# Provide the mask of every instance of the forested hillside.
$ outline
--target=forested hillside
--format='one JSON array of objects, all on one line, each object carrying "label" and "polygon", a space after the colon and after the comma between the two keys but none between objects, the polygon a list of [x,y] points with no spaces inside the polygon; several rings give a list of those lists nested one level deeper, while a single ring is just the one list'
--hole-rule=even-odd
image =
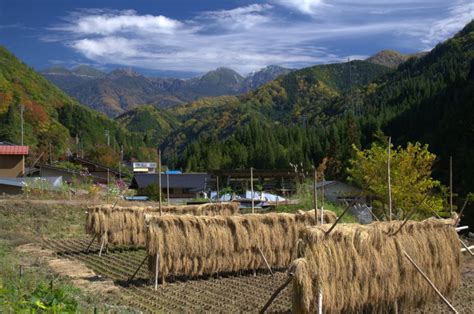
[{"label": "forested hillside", "polygon": [[[316,160],[321,160],[329,149],[331,141],[340,141],[332,137],[342,137],[337,128],[345,129],[344,120],[335,119],[345,111],[346,102],[340,101],[347,94],[388,72],[389,68],[363,61],[353,61],[348,63],[315,66],[292,72],[266,84],[255,91],[239,97],[206,98],[199,101],[169,109],[182,123],[165,141],[162,145],[165,150],[165,154],[175,165],[186,169],[203,170],[210,168],[254,167],[275,168],[288,168],[290,162],[302,162],[307,168]],[[345,145],[344,152],[337,150],[346,157],[349,152]],[[349,116],[348,120],[355,120]]]},{"label": "forested hillside", "polygon": [[270,66],[250,74],[245,78],[231,69],[225,68],[220,68],[210,71],[199,77],[192,78],[188,80],[173,78],[147,77],[136,72],[131,69],[117,69],[109,73],[103,72],[89,66],[79,66],[72,69],[67,69],[63,67],[55,67],[41,71],[41,74],[68,94],[87,106],[111,117],[115,117],[144,104],[152,105],[158,108],[164,108],[191,101],[204,97],[242,94],[258,87],[282,74],[290,72],[290,70],[282,67]]},{"label": "forested hillside", "polygon": [[[107,155],[114,155],[122,144],[127,157],[145,158],[149,153],[142,140],[142,136],[134,135],[127,130],[105,116],[83,106],[73,99],[66,95],[51,83],[19,60],[4,48],[0,47],[0,139],[17,143],[21,142],[21,105],[24,105],[24,143],[32,147],[32,153],[30,157],[34,159],[40,156],[44,160],[48,160],[51,145],[52,159],[63,158],[67,150],[73,152],[79,148],[87,153],[99,150]],[[104,148],[106,142],[105,133],[107,129],[111,139],[111,148]],[[79,141],[79,145],[75,144],[76,136]]]},{"label": "forested hillside", "polygon": [[445,180],[450,154],[454,160],[455,184],[461,194],[474,189],[474,169],[471,162],[474,155],[472,140],[474,134],[473,89],[474,23],[472,22],[453,38],[437,46],[428,54],[420,58],[413,58],[392,71],[372,66],[365,62],[357,61],[335,65],[319,66],[293,72],[267,84],[255,91],[239,98],[217,98],[176,108],[172,111],[184,122],[170,135],[163,145],[173,166],[181,167],[188,170],[235,167],[288,168],[290,163],[302,163],[306,167],[319,163],[324,156],[330,157],[328,177],[345,177],[345,169],[351,154],[351,144],[366,147],[375,139],[374,134],[381,131],[391,136],[396,144],[404,144],[408,141],[419,141],[430,144],[430,150],[439,156],[436,166],[436,176]]}]

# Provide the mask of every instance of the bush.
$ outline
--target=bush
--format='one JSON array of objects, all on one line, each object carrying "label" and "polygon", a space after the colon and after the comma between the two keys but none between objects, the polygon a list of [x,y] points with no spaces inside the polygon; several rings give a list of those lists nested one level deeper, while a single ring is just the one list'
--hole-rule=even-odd
[{"label": "bush", "polygon": [[147,188],[142,189],[142,194],[149,197],[149,200],[154,201],[158,201],[160,197],[160,190],[158,184],[154,183],[150,184],[146,187]]}]

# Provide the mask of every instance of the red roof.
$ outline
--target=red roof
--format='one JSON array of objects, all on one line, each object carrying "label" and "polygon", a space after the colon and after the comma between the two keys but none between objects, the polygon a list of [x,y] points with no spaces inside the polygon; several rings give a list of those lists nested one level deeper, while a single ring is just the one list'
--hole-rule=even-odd
[{"label": "red roof", "polygon": [[6,145],[4,146],[0,146],[0,155],[28,155],[29,149],[29,147],[27,146],[10,146]]}]

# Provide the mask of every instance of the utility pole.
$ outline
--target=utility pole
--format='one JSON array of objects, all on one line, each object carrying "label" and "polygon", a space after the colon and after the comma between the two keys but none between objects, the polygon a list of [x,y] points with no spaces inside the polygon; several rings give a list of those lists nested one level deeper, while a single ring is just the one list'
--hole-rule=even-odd
[{"label": "utility pole", "polygon": [[170,195],[169,180],[169,171],[166,172],[167,188],[167,204],[169,207],[170,203]]},{"label": "utility pole", "polygon": [[160,216],[162,216],[162,212],[161,197],[162,192],[161,171],[161,151],[159,147],[158,149],[158,169],[159,177],[158,175],[159,181],[158,183],[159,187],[159,206]]},{"label": "utility pole", "polygon": [[452,156],[450,156],[450,179],[449,177],[450,185],[450,212],[452,216],[453,210],[453,182],[452,165]]},{"label": "utility pole", "polygon": [[219,176],[217,176],[216,179],[217,183],[216,181],[216,186],[217,196],[216,198],[219,203],[219,193],[220,195],[219,191],[220,193],[219,188]]},{"label": "utility pole", "polygon": [[121,171],[123,170],[121,170],[123,159],[123,144],[120,149],[120,154],[119,169],[119,177],[120,181],[122,179],[121,174],[122,174]]},{"label": "utility pole", "polygon": [[255,211],[254,204],[254,195],[253,178],[253,167],[250,168],[251,180],[251,199],[252,213],[256,212]]},{"label": "utility pole", "polygon": [[390,165],[391,141],[391,137],[389,137],[388,148],[388,158],[387,162],[388,180],[388,188],[389,206],[389,221],[392,221],[392,205],[391,186],[391,174]]},{"label": "utility pole", "polygon": [[20,106],[21,120],[21,146],[25,145],[24,144],[24,111],[25,107],[22,103]]},{"label": "utility pole", "polygon": [[[23,104],[20,105],[21,119],[21,146],[25,145],[24,144],[24,108],[25,108]],[[25,157],[23,154],[22,159],[22,176],[25,176]]]},{"label": "utility pole", "polygon": [[[107,168],[107,190],[106,197],[107,205],[109,202],[109,191],[110,185],[109,187],[110,181],[110,169],[108,165]],[[107,145],[110,149],[110,134],[108,130],[106,130],[105,133],[105,135],[107,139]]]},{"label": "utility pole", "polygon": [[314,187],[313,192],[314,200],[315,218],[315,222],[317,225],[317,169],[315,165],[314,168]]},{"label": "utility pole", "polygon": [[51,165],[53,161],[52,160],[52,151],[51,142],[47,143],[49,144],[49,161]]}]

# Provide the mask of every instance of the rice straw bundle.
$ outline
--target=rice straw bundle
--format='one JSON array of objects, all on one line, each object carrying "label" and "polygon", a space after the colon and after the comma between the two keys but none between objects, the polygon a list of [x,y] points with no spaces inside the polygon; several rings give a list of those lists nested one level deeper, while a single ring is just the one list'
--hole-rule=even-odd
[{"label": "rice straw bundle", "polygon": [[[119,245],[130,245],[141,246],[145,245],[145,215],[159,213],[159,207],[124,207],[108,205],[98,206],[89,207],[86,222],[86,233],[97,236],[99,241]],[[185,214],[196,215],[220,215],[224,216],[238,214],[239,212],[239,203],[219,203],[195,205],[175,206],[162,206],[162,212],[166,215],[172,214],[181,215]]]},{"label": "rice straw bundle", "polygon": [[[272,268],[285,268],[290,264],[294,257],[299,230],[305,226],[316,224],[314,211],[300,212],[296,214],[282,213],[260,214],[253,214],[237,216],[173,216],[150,217],[147,234],[147,248],[149,257],[149,268],[151,275],[155,273],[156,254],[159,254],[159,274],[163,277],[170,275],[183,276],[197,276],[219,272],[232,272],[265,268],[267,267],[260,253],[261,250]],[[334,213],[325,211],[324,218],[326,222],[333,222],[337,219]]]},{"label": "rice straw bundle", "polygon": [[322,288],[324,313],[389,312],[397,300],[399,309],[406,310],[437,299],[437,295],[404,255],[403,249],[410,255],[444,295],[449,295],[460,285],[460,253],[457,233],[453,227],[453,220],[428,219],[422,222],[409,222],[395,235],[402,222],[378,222],[370,225],[340,224],[326,237],[327,226],[304,228],[301,233],[302,241],[297,254],[302,257],[294,261],[291,268],[294,273],[293,288],[293,313],[307,313],[316,311],[318,291]]}]

